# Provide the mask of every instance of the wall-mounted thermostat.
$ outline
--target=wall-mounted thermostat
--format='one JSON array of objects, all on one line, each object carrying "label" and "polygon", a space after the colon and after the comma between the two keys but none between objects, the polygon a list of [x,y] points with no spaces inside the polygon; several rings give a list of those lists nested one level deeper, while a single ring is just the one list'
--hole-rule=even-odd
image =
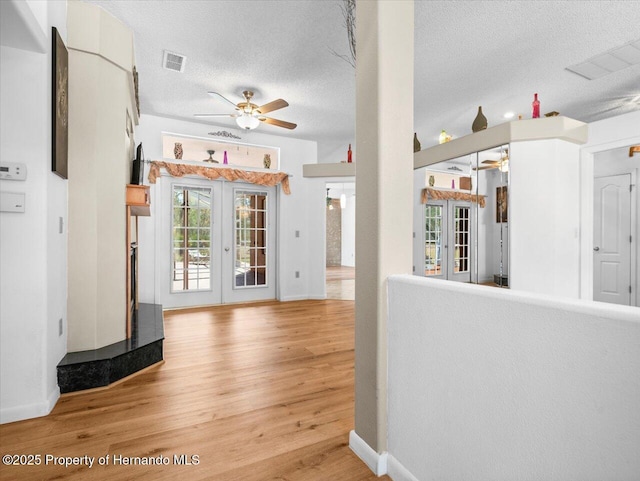
[{"label": "wall-mounted thermostat", "polygon": [[22,163],[2,162],[0,164],[0,180],[26,180],[26,174],[27,172],[26,165]]}]

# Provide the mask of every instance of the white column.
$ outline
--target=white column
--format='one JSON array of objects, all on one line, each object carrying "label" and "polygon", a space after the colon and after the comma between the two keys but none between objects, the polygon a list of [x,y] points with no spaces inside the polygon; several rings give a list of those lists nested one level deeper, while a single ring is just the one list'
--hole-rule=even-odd
[{"label": "white column", "polygon": [[356,121],[356,143],[358,155],[356,167],[356,254],[355,433],[379,454],[386,450],[387,414],[387,277],[392,274],[410,274],[412,269],[413,121],[414,6],[412,0],[361,0],[357,2]]}]

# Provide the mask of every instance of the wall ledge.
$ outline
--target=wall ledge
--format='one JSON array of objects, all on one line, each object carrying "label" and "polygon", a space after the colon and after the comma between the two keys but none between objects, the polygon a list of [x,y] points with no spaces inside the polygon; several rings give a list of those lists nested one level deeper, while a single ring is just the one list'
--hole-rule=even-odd
[{"label": "wall ledge", "polygon": [[388,452],[378,453],[374,450],[353,430],[349,433],[349,447],[371,470],[377,476],[381,476],[387,474],[387,460]]}]

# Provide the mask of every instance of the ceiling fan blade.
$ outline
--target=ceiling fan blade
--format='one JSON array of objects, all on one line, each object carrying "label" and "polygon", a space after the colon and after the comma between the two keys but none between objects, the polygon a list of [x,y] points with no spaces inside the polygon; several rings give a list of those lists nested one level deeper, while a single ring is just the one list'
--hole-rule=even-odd
[{"label": "ceiling fan blade", "polygon": [[194,117],[201,118],[205,118],[224,117],[229,117],[234,118],[239,117],[239,114],[235,113],[231,114],[194,114]]},{"label": "ceiling fan blade", "polygon": [[482,162],[483,164],[494,165],[499,165],[500,161],[494,160],[486,160]]},{"label": "ceiling fan blade", "polygon": [[237,109],[238,108],[236,104],[217,92],[211,92],[213,91],[207,93],[214,98],[219,98],[228,103],[232,105],[234,109]]},{"label": "ceiling fan blade", "polygon": [[257,118],[260,118],[258,119],[266,123],[280,127],[286,128],[292,130],[296,128],[297,124],[292,123],[280,120],[267,117],[261,117],[263,116]]},{"label": "ceiling fan blade", "polygon": [[473,170],[475,171],[484,170],[488,170],[495,169],[499,167],[498,165],[493,165],[491,166],[477,167],[473,167],[472,171]]},{"label": "ceiling fan blade", "polygon": [[259,113],[263,114],[277,110],[289,106],[288,102],[282,99],[278,99],[258,107],[257,110]]}]

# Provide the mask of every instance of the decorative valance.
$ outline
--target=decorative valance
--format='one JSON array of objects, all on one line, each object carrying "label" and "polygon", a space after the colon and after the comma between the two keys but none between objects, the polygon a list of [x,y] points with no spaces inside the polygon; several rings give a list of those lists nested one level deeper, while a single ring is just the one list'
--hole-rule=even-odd
[{"label": "decorative valance", "polygon": [[439,190],[437,189],[427,187],[422,190],[421,199],[421,204],[426,204],[429,199],[434,200],[459,200],[463,201],[476,202],[481,208],[485,208],[485,196],[454,191]]},{"label": "decorative valance", "polygon": [[180,177],[187,175],[198,175],[213,180],[223,178],[228,181],[240,181],[270,187],[281,184],[283,192],[288,195],[290,191],[288,174],[283,172],[273,173],[250,171],[240,169],[224,167],[214,167],[159,161],[152,161],[148,177],[150,183],[155,185],[157,177],[160,175],[160,168],[164,168],[171,176]]}]

